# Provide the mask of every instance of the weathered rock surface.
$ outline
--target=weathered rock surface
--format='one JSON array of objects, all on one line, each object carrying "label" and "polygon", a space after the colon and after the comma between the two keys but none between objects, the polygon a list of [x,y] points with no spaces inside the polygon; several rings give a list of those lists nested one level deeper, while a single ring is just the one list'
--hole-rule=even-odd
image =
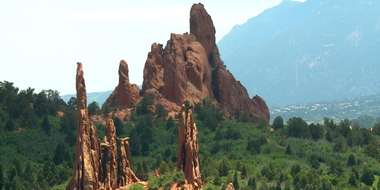
[{"label": "weathered rock surface", "polygon": [[140,90],[138,86],[135,84],[130,84],[129,81],[129,73],[128,64],[123,60],[120,61],[119,69],[118,74],[119,72],[119,82],[114,91],[112,92],[103,105],[104,106],[106,105],[110,107],[123,107],[127,108],[129,107],[131,103],[137,104],[139,102],[140,98],[139,93],[140,95]]},{"label": "weathered rock surface", "polygon": [[234,119],[235,109],[245,110],[252,119],[252,122],[256,122],[258,118],[262,118],[269,122],[269,111],[263,99],[249,98],[247,91],[234,77],[225,67],[221,61],[218,48],[215,42],[215,29],[211,17],[207,12],[201,3],[192,5],[190,13],[190,34],[172,34],[164,49],[161,44],[153,44],[147,58],[144,69],[143,93],[157,100],[157,97],[162,97],[176,104],[180,104],[183,99],[188,100],[192,105],[202,101],[206,97],[214,98],[220,103],[221,109],[227,119]]},{"label": "weathered rock surface", "polygon": [[79,61],[77,64],[76,83],[77,98],[76,102],[77,108],[77,115],[78,121],[76,145],[76,154],[74,170],[74,175],[69,184],[67,188],[70,189],[98,189],[98,181],[99,157],[100,159],[99,150],[99,141],[97,137],[97,131],[96,127],[89,122],[87,106],[87,101],[85,81],[83,75],[83,70],[82,65]]},{"label": "weathered rock surface", "polygon": [[231,183],[227,186],[226,190],[235,190],[235,189],[232,183]]},{"label": "weathered rock surface", "polygon": [[[112,119],[108,120],[104,139],[101,144],[99,140],[96,127],[91,123],[88,116],[87,103],[86,88],[83,73],[82,63],[78,62],[77,67],[76,81],[77,99],[76,106],[77,104],[78,129],[76,144],[76,154],[73,178],[71,180],[66,189],[72,189],[76,190],[89,189],[111,189],[113,190],[125,185],[140,181],[133,173],[130,167],[128,138],[121,139],[117,139],[116,134],[116,130]],[[117,145],[120,144],[121,158],[117,159]]]},{"label": "weathered rock surface", "polygon": [[196,125],[193,121],[193,117],[191,108],[188,111],[187,117],[185,111],[185,104],[183,104],[181,109],[180,124],[178,134],[178,148],[177,167],[177,171],[183,171],[185,175],[186,183],[192,186],[192,189],[202,189],[202,181],[199,166],[199,158],[198,139],[197,134],[198,136]]}]

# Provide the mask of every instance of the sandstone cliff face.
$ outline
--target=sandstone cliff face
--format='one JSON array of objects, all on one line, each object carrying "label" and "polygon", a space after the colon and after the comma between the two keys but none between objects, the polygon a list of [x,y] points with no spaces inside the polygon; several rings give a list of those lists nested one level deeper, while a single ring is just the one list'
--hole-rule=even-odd
[{"label": "sandstone cliff face", "polygon": [[[133,173],[130,167],[128,138],[122,139],[117,139],[116,134],[116,130],[112,120],[108,120],[105,133],[106,135],[102,143],[99,141],[96,127],[90,122],[88,116],[87,103],[86,88],[83,73],[82,63],[78,62],[77,65],[76,84],[77,96],[77,103],[78,130],[76,142],[76,155],[73,178],[71,180],[66,189],[72,189],[76,190],[83,189],[108,189],[115,189],[135,182],[139,182],[139,180]],[[117,159],[117,145],[120,144],[121,158]]]},{"label": "sandstone cliff face", "polygon": [[136,84],[130,84],[129,81],[129,73],[128,64],[123,60],[120,61],[120,62],[118,74],[119,74],[119,82],[115,89],[107,99],[103,105],[103,106],[107,105],[110,107],[115,107],[113,106],[122,107],[129,107],[131,103],[137,104],[139,102],[140,98],[139,93],[140,95],[140,90]]},{"label": "sandstone cliff face", "polygon": [[188,34],[178,35],[180,34],[171,34],[171,37],[164,50],[161,44],[153,44],[151,50],[148,54],[147,60],[145,64],[144,73],[143,92],[150,97],[162,96],[168,100],[177,103],[181,103],[183,99],[187,99],[192,103],[196,103],[201,101],[206,97],[214,97],[211,88],[211,72],[206,53],[202,45],[198,42],[196,40],[195,36]]},{"label": "sandstone cliff face", "polygon": [[221,61],[218,48],[215,42],[215,29],[211,17],[207,12],[201,3],[192,5],[190,13],[190,34],[186,33],[181,35],[177,34],[172,34],[164,49],[161,44],[153,44],[147,58],[144,69],[144,80],[142,90],[144,94],[148,95],[152,98],[162,97],[177,104],[181,103],[183,99],[188,100],[192,105],[202,101],[206,97],[216,98],[220,105],[221,109],[224,113],[226,118],[230,119],[234,119],[234,114],[236,109],[245,110],[255,123],[258,118],[262,118],[269,122],[269,111],[263,99],[249,98],[247,91],[234,77],[225,67]]},{"label": "sandstone cliff face", "polygon": [[188,114],[186,117],[185,108],[185,104],[183,104],[181,109],[180,124],[178,134],[178,148],[177,167],[177,171],[183,171],[185,174],[186,183],[193,187],[190,189],[202,189],[202,181],[199,166],[199,156],[198,141],[197,134],[198,136],[196,125],[193,121],[192,109],[188,110]]}]

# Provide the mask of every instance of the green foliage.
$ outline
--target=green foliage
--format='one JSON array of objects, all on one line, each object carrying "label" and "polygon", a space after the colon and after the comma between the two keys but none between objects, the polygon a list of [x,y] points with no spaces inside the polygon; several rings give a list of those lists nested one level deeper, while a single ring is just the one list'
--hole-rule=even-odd
[{"label": "green foliage", "polygon": [[175,126],[174,120],[173,120],[172,116],[170,116],[167,121],[166,126],[166,130],[169,130],[174,128]]},{"label": "green foliage", "polygon": [[352,154],[350,154],[348,159],[347,162],[347,166],[352,166],[356,165],[356,160],[354,155]]},{"label": "green foliage", "polygon": [[367,185],[369,186],[373,186],[372,185],[375,180],[375,177],[372,170],[369,167],[365,166],[363,172],[362,176],[361,177],[361,182],[362,182]]},{"label": "green foliage", "polygon": [[144,115],[150,113],[151,113],[149,109],[150,108],[148,107],[153,105],[153,100],[149,98],[150,97],[144,95],[143,97],[138,104],[136,110],[137,115]]},{"label": "green foliage", "polygon": [[98,102],[95,101],[91,102],[88,106],[88,112],[89,116],[93,115],[99,111],[100,109]]},{"label": "green foliage", "polygon": [[308,138],[311,136],[309,130],[309,128],[306,122],[301,119],[303,118],[299,118],[293,117],[294,118],[290,118],[287,123],[288,123],[288,135],[289,137],[304,138]]},{"label": "green foliage", "polygon": [[0,189],[2,189],[4,185],[5,179],[3,169],[3,165],[0,161]]},{"label": "green foliage", "polygon": [[239,189],[240,188],[239,184],[238,175],[237,177],[237,172],[235,172],[234,177],[234,181],[233,182],[235,189]]},{"label": "green foliage", "polygon": [[287,145],[287,147],[285,153],[285,154],[290,155],[294,154],[293,153],[293,152],[290,145]]},{"label": "green foliage", "polygon": [[349,180],[348,181],[351,186],[356,187],[357,186],[356,181],[356,177],[354,173],[352,171],[349,176]]},{"label": "green foliage", "polygon": [[136,175],[139,179],[144,181],[148,180],[148,176],[143,169],[142,163],[139,161],[137,165],[137,168]]},{"label": "green foliage", "polygon": [[45,115],[43,119],[42,126],[41,124],[41,128],[45,133],[46,135],[50,135],[51,130],[51,126],[47,115]]},{"label": "green foliage", "polygon": [[123,123],[120,118],[116,117],[113,118],[113,119],[116,131],[116,135],[119,137],[122,137],[120,136],[124,135],[124,127]]},{"label": "green foliage", "polygon": [[156,104],[155,109],[155,115],[157,115],[157,118],[164,119],[167,117],[168,113],[168,111],[163,108],[165,107],[161,104]]},{"label": "green foliage", "polygon": [[254,190],[256,190],[257,182],[256,183],[256,178],[253,176],[252,175],[249,179],[248,184],[248,186],[252,188]]},{"label": "green foliage", "polygon": [[223,113],[219,110],[221,109],[217,106],[217,102],[214,100],[209,98],[205,98],[201,103],[196,104],[194,108],[194,112],[196,113],[197,124],[200,128],[203,126],[215,131],[218,125],[223,119]]},{"label": "green foliage", "polygon": [[281,116],[277,116],[274,120],[272,126],[272,128],[276,130],[281,129],[284,127],[284,121],[282,117]]},{"label": "green foliage", "polygon": [[185,183],[185,175],[183,171],[178,171],[180,172],[175,172],[173,176],[173,181],[178,183],[180,185],[184,185]]},{"label": "green foliage", "polygon": [[317,169],[318,169],[320,165],[317,155],[313,154],[311,154],[308,159],[308,162],[312,168]]},{"label": "green foliage", "polygon": [[5,125],[5,129],[9,131],[14,131],[15,129],[15,125],[12,119],[10,118],[9,118],[6,123]]},{"label": "green foliage", "polygon": [[144,186],[141,184],[133,184],[127,189],[130,190],[145,190]]}]

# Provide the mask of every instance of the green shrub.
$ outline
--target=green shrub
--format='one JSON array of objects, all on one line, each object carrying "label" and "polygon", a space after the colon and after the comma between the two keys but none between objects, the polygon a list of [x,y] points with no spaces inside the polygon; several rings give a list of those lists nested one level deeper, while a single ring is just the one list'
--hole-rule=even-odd
[{"label": "green shrub", "polygon": [[128,189],[129,190],[145,190],[142,184],[135,184],[131,185]]},{"label": "green shrub", "polygon": [[178,171],[180,172],[175,172],[173,176],[173,181],[174,181],[181,185],[184,184],[185,184],[185,175],[183,171]]}]

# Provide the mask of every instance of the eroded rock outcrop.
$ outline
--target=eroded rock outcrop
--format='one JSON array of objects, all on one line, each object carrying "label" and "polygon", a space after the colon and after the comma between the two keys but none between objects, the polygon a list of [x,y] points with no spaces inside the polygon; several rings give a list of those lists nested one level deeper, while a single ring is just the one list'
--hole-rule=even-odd
[{"label": "eroded rock outcrop", "polygon": [[78,62],[77,64],[76,83],[77,98],[76,102],[77,108],[77,114],[78,122],[76,144],[76,153],[74,170],[74,174],[68,186],[68,189],[98,189],[98,174],[100,154],[99,153],[99,140],[97,135],[97,131],[96,127],[91,124],[88,117],[87,103],[86,88],[85,81],[83,76],[83,72],[82,63]]},{"label": "eroded rock outcrop", "polygon": [[131,104],[132,103],[136,104],[139,102],[140,98],[139,93],[140,95],[140,90],[138,86],[135,84],[130,84],[129,81],[129,72],[128,65],[125,60],[121,60],[120,62],[118,74],[119,74],[119,82],[114,91],[112,92],[103,105],[104,106],[115,107],[113,106],[128,108]]},{"label": "eroded rock outcrop", "polygon": [[[104,138],[102,144],[99,140],[96,127],[89,121],[87,106],[87,101],[85,81],[83,75],[83,70],[82,65],[79,61],[77,64],[76,84],[77,96],[77,113],[78,121],[76,145],[76,154],[73,178],[71,180],[66,189],[82,190],[83,189],[90,190],[95,189],[111,189],[113,190],[132,183],[140,181],[134,174],[130,167],[128,138],[120,139],[116,138],[116,130],[112,119],[108,120]],[[117,145],[120,145],[120,158],[117,157]]]},{"label": "eroded rock outcrop", "polygon": [[202,189],[202,181],[199,166],[199,159],[198,138],[198,134],[197,130],[196,125],[193,121],[193,116],[191,108],[188,110],[188,114],[186,116],[185,105],[183,103],[181,110],[180,120],[180,124],[178,132],[178,148],[177,167],[177,171],[183,171],[185,175],[186,183],[192,186],[192,189]]},{"label": "eroded rock outcrop", "polygon": [[215,29],[211,17],[207,12],[201,3],[193,5],[190,11],[190,34],[172,34],[164,49],[161,44],[153,44],[147,58],[144,69],[143,93],[153,98],[162,97],[177,104],[181,103],[183,99],[188,100],[192,105],[202,101],[206,97],[215,98],[220,104],[221,109],[224,113],[225,117],[233,120],[236,109],[245,110],[255,123],[258,118],[262,118],[269,122],[269,111],[263,99],[250,98],[245,87],[241,85],[225,67],[221,61],[218,48],[215,42]]}]

